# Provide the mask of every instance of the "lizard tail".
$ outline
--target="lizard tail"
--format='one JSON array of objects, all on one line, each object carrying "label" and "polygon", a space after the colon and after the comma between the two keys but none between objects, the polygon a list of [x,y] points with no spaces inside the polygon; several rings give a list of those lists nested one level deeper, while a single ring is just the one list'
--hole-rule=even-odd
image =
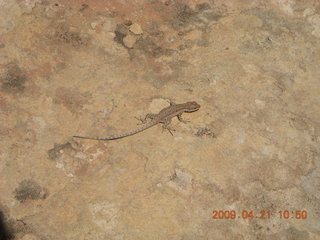
[{"label": "lizard tail", "polygon": [[114,140],[122,138],[133,135],[137,133],[141,132],[157,124],[154,122],[150,122],[150,123],[142,127],[131,132],[119,135],[112,136],[104,138],[96,138],[81,136],[73,136],[74,138],[78,138],[94,140]]}]

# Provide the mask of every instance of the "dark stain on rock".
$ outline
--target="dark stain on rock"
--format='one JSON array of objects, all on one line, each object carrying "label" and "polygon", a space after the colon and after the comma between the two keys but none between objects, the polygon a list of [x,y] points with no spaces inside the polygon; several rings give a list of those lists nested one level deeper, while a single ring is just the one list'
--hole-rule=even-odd
[{"label": "dark stain on rock", "polygon": [[124,45],[122,46],[126,47],[123,42],[123,38],[129,33],[129,31],[126,25],[122,24],[118,24],[116,28],[115,33],[114,41],[118,43]]},{"label": "dark stain on rock", "polygon": [[263,25],[261,29],[270,33],[270,35],[275,36],[279,36],[283,34],[287,34],[285,33],[288,32],[283,30],[291,30],[293,35],[294,33],[295,32],[300,32],[300,35],[302,30],[307,32],[309,27],[307,22],[302,20],[298,18],[297,19],[293,18],[288,18],[284,17],[284,15],[271,10],[263,10],[259,8],[254,8],[243,12],[244,13],[255,16],[259,17],[262,21]]},{"label": "dark stain on rock", "polygon": [[87,4],[82,4],[81,8],[78,10],[81,12],[87,9],[88,7],[89,9],[89,5]]},{"label": "dark stain on rock", "polygon": [[148,34],[153,37],[160,41],[164,40],[165,35],[164,31],[158,30],[160,29],[160,25],[156,22],[152,22],[149,28],[150,29],[147,29]]},{"label": "dark stain on rock", "polygon": [[[145,29],[144,34],[136,40],[133,48],[129,48],[124,44],[123,40],[129,33],[129,27],[132,23],[130,20],[126,21],[122,24],[118,24],[115,33],[114,41],[124,46],[128,51],[131,59],[138,58],[141,54],[151,58],[158,58],[164,56],[172,56],[176,51],[183,50],[186,48],[190,48],[194,45],[205,46],[207,45],[207,40],[205,37],[208,31],[209,23],[217,20],[227,14],[218,8],[214,8],[208,3],[203,3],[196,5],[195,10],[180,1],[170,3],[171,13],[172,13],[168,20],[165,24],[168,24],[174,31],[178,31],[178,35],[177,40],[173,41],[175,45],[177,41],[182,41],[180,47],[172,46],[172,43],[166,40],[166,32],[159,30],[161,26],[156,22],[152,22],[147,29]],[[202,39],[198,39],[193,41],[187,40],[183,41],[182,37],[194,29],[201,29],[203,32]]]},{"label": "dark stain on rock", "polygon": [[[182,29],[191,27],[192,28],[198,28],[205,29],[208,27],[208,23],[214,21],[218,20],[226,15],[226,10],[211,7],[211,5],[207,2],[196,5],[195,9],[190,8],[189,6],[185,4],[177,1],[174,5],[174,9],[175,13],[173,17],[170,22],[172,27],[177,30],[181,30]],[[189,30],[191,29],[186,29]]]},{"label": "dark stain on rock", "polygon": [[123,42],[123,39],[126,35],[118,31],[115,31],[115,35],[114,40],[115,41],[118,43],[123,44],[121,45],[125,46]]},{"label": "dark stain on rock", "polygon": [[27,80],[25,73],[16,63],[8,63],[10,64],[6,65],[6,70],[4,74],[0,78],[1,88],[4,92],[11,93],[20,93],[24,91],[25,89],[25,84]]},{"label": "dark stain on rock", "polygon": [[215,21],[213,22],[220,20],[218,19],[222,18],[226,16],[222,13],[210,12],[209,13],[205,13],[203,14],[205,18],[209,21]]},{"label": "dark stain on rock", "polygon": [[68,143],[60,144],[55,144],[53,148],[49,150],[48,151],[48,156],[50,160],[55,161],[59,158],[60,158],[63,153],[63,151],[68,150],[73,150],[71,143],[67,142]]},{"label": "dark stain on rock", "polygon": [[196,10],[201,12],[202,11],[211,9],[211,7],[209,3],[205,2],[203,3],[197,4],[196,6]]},{"label": "dark stain on rock", "polygon": [[88,36],[84,34],[80,34],[76,29],[71,30],[71,29],[64,26],[58,26],[53,38],[62,43],[64,43],[70,45],[71,45],[76,48],[80,47],[81,46],[87,46],[89,41],[89,37]]},{"label": "dark stain on rock", "polygon": [[150,57],[157,58],[161,56],[169,56],[173,54],[174,50],[166,48],[159,46],[155,43],[151,37],[145,37],[147,38],[142,38],[138,39],[135,46],[135,50],[139,50],[143,52],[148,56]]},{"label": "dark stain on rock", "polygon": [[41,199],[45,199],[47,194],[46,193],[45,189],[42,188],[38,183],[33,180],[27,179],[29,180],[24,180],[20,182],[18,187],[14,190],[14,194],[15,198],[21,202],[23,202],[27,200],[34,200]]},{"label": "dark stain on rock", "polygon": [[177,3],[173,6],[175,7],[176,14],[174,18],[171,23],[173,28],[177,29],[181,27],[184,27],[192,22],[196,20],[196,15],[197,15],[196,11],[191,9],[188,5],[179,3]]},{"label": "dark stain on rock", "polygon": [[215,134],[211,129],[207,128],[200,128],[195,135],[198,136],[202,137],[203,136],[207,136],[212,138],[216,138],[216,135]]},{"label": "dark stain on rock", "polygon": [[61,104],[67,108],[70,112],[76,112],[82,109],[83,105],[87,103],[89,95],[86,95],[81,93],[77,90],[63,87],[61,87],[56,90],[54,101],[55,104]]}]

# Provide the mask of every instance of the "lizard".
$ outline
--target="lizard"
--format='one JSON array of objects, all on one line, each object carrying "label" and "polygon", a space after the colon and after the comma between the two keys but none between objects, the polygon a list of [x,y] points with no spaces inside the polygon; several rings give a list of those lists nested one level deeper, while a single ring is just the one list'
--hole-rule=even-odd
[{"label": "lizard", "polygon": [[[162,123],[163,125],[162,124],[163,129],[167,129],[172,134],[171,130],[168,126],[171,122],[172,117],[177,117],[179,121],[186,123],[188,121],[186,121],[182,119],[182,114],[185,112],[189,112],[187,113],[193,112],[199,110],[200,106],[197,102],[193,101],[180,104],[177,104],[171,101],[170,102],[170,106],[166,107],[163,109],[157,114],[147,114],[144,119],[140,119],[144,125],[141,127],[133,131],[118,135],[102,138],[97,138],[81,136],[73,136],[74,138],[78,138],[96,140],[114,140],[130,136],[141,132],[149,128],[158,124],[158,123]],[[151,119],[150,123],[146,123],[147,119]]]}]

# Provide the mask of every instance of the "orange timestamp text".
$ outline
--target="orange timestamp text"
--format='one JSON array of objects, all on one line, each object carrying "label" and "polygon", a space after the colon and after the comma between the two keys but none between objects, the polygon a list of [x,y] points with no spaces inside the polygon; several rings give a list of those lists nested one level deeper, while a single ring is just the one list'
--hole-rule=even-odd
[{"label": "orange timestamp text", "polygon": [[211,218],[214,219],[246,219],[270,219],[273,217],[277,217],[281,219],[306,219],[308,218],[308,214],[307,210],[292,210],[294,211],[286,210],[281,210],[277,212],[272,212],[269,210],[262,210],[258,211],[248,210],[237,211],[233,210],[213,210],[212,214],[213,214]]}]

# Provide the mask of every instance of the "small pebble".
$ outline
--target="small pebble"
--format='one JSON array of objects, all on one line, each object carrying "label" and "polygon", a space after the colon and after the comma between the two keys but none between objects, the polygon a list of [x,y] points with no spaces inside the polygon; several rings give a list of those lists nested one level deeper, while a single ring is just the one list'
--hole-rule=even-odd
[{"label": "small pebble", "polygon": [[133,33],[137,35],[139,35],[143,33],[143,31],[140,25],[136,23],[134,23],[131,25],[130,26],[129,30]]},{"label": "small pebble", "polygon": [[89,25],[91,25],[92,29],[95,29],[98,24],[98,22],[93,22]]},{"label": "small pebble", "polygon": [[133,35],[130,34],[128,35],[127,36],[123,38],[123,42],[125,46],[129,48],[133,48],[134,44],[136,43],[137,37]]},{"label": "small pebble", "polygon": [[132,25],[132,21],[130,20],[125,20],[124,23],[124,25],[128,26]]}]

